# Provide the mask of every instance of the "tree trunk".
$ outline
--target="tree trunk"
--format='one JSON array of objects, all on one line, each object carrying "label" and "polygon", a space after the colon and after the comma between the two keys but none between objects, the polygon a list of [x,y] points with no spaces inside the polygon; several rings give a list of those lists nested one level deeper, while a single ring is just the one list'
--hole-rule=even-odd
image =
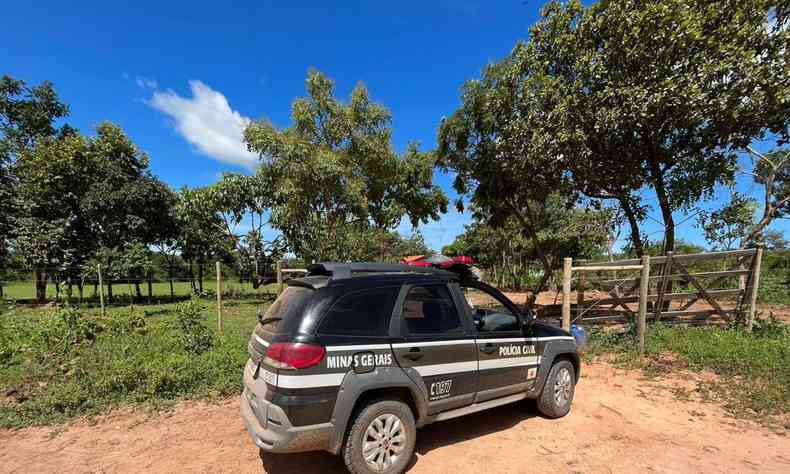
[{"label": "tree trunk", "polygon": [[193,267],[193,262],[190,258],[189,265],[190,281],[191,289],[193,294],[198,292],[197,291]]},{"label": "tree trunk", "polygon": [[39,303],[43,303],[46,301],[47,275],[43,269],[35,269],[35,280],[36,298]]},{"label": "tree trunk", "polygon": [[204,277],[203,270],[203,263],[199,261],[198,266],[198,274],[199,294],[202,295],[203,293],[203,281]]},{"label": "tree trunk", "polygon": [[170,265],[168,271],[168,275],[170,294],[170,299],[172,303],[174,300],[174,293],[173,276],[172,265]]},{"label": "tree trunk", "polygon": [[112,302],[113,300],[113,290],[112,281],[110,277],[108,275],[107,284],[107,290],[108,302]]},{"label": "tree trunk", "polygon": [[650,164],[653,183],[661,211],[664,224],[664,235],[663,254],[675,250],[675,225],[670,201],[666,191],[662,172],[657,162],[651,159]]},{"label": "tree trunk", "polygon": [[78,304],[81,305],[84,297],[84,283],[82,279],[77,283],[78,293]]},{"label": "tree trunk", "polygon": [[634,210],[628,197],[623,196],[618,198],[620,204],[628,220],[630,229],[630,236],[634,250],[639,258],[643,257],[644,251],[644,245],[641,238],[639,223]]}]

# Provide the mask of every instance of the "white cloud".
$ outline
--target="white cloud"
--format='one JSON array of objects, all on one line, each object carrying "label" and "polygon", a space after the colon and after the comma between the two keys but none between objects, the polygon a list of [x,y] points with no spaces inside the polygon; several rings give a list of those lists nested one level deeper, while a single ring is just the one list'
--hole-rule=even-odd
[{"label": "white cloud", "polygon": [[141,88],[146,89],[156,90],[158,88],[158,84],[155,80],[142,76],[137,76],[135,79],[136,84]]},{"label": "white cloud", "polygon": [[[155,90],[148,104],[173,119],[175,130],[200,152],[213,159],[252,168],[258,163],[258,155],[249,151],[243,141],[243,131],[251,120],[231,108],[225,96],[198,80],[189,81],[192,98],[181,97],[172,90],[163,91]],[[153,81],[154,89],[157,84]]]}]

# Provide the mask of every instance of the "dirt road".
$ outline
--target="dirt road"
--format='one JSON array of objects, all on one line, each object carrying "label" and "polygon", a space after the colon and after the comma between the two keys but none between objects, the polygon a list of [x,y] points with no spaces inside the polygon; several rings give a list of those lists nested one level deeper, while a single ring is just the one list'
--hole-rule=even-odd
[{"label": "dirt road", "polygon": [[[695,374],[673,380],[645,381],[639,372],[615,369],[603,362],[585,366],[571,415],[559,420],[548,420],[538,416],[532,403],[520,403],[429,426],[418,433],[417,453],[410,472],[419,473],[580,472],[790,472],[790,433],[775,433],[749,422],[730,419],[716,406],[695,401],[680,401],[667,389],[668,385],[693,387]],[[119,412],[91,422],[78,421],[55,433],[51,428],[33,428],[16,431],[0,431],[0,471],[17,473],[40,472],[255,472],[303,474],[345,472],[340,458],[324,453],[260,456],[242,427],[236,399],[216,404],[186,403],[167,415]]]}]

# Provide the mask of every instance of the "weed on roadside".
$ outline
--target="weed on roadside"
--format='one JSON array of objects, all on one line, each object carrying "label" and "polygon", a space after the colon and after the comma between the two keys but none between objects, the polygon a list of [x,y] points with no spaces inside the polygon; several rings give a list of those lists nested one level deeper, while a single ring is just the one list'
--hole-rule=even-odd
[{"label": "weed on roadside", "polygon": [[770,316],[756,320],[752,333],[737,325],[725,328],[711,327],[687,327],[652,324],[648,327],[646,339],[646,353],[644,358],[639,358],[633,327],[620,332],[595,327],[590,333],[588,359],[607,354],[618,364],[632,368],[641,368],[649,376],[659,376],[683,370],[701,371],[706,370],[715,373],[718,377],[698,383],[697,393],[705,399],[721,401],[728,411],[737,416],[769,420],[773,416],[787,414],[790,410],[790,331],[785,323]]}]

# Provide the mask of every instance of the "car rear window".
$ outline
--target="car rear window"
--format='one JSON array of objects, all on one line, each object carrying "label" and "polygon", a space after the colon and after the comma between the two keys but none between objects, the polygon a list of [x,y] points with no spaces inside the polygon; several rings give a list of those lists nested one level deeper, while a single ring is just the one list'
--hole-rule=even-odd
[{"label": "car rear window", "polygon": [[387,336],[394,304],[399,291],[399,287],[384,287],[358,291],[344,296],[337,301],[322,321],[318,331],[322,334],[333,335],[381,337]]},{"label": "car rear window", "polygon": [[275,334],[280,333],[279,328],[290,327],[294,326],[288,322],[294,318],[300,318],[304,311],[314,290],[305,287],[293,286],[288,286],[265,312],[261,319],[265,321],[270,318],[270,321],[263,325],[258,324],[264,331]]}]

